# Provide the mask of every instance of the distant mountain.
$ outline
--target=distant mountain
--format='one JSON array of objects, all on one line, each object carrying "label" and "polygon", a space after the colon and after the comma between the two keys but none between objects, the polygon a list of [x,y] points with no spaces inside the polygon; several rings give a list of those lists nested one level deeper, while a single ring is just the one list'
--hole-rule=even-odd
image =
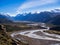
[{"label": "distant mountain", "polygon": [[3,15],[5,14],[0,14],[0,23],[12,23],[12,22],[8,17],[8,16]]},{"label": "distant mountain", "polygon": [[54,17],[48,22],[53,24],[56,25],[60,25],[60,15],[58,15]]},{"label": "distant mountain", "polygon": [[51,16],[49,15],[52,13],[47,12],[49,13],[45,12],[40,12],[42,13],[37,14],[39,13],[30,14],[32,13],[27,14],[24,16],[23,14],[19,14],[15,17],[13,18],[17,21],[27,21],[40,22],[46,22],[50,20]]},{"label": "distant mountain", "polygon": [[59,21],[60,17],[60,13],[58,9],[55,9],[55,10],[48,12],[50,11],[39,12],[41,13],[36,13],[32,14],[30,13],[23,15],[25,14],[19,14],[15,17],[14,18],[15,21],[28,21],[37,22],[50,23],[54,24],[55,25],[60,25],[60,19]]},{"label": "distant mountain", "polygon": [[7,15],[0,14],[0,23],[5,22],[5,23],[9,22],[13,22],[10,20],[16,21],[29,22],[37,22],[50,23],[56,25],[60,25],[60,19],[59,21],[60,17],[60,9],[54,9],[56,10],[46,11],[38,13],[33,13],[35,14],[30,13],[26,14],[28,13],[22,14],[18,14],[14,17],[9,17],[11,16]]}]

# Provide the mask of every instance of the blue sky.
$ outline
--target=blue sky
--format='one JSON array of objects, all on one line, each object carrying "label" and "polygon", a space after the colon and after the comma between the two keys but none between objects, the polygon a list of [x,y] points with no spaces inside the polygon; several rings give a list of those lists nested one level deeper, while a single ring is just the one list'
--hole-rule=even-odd
[{"label": "blue sky", "polygon": [[14,16],[20,13],[26,13],[33,12],[31,13],[37,12],[41,12],[42,11],[55,9],[60,9],[60,0],[0,0],[0,13],[10,14],[8,15],[13,16]]}]

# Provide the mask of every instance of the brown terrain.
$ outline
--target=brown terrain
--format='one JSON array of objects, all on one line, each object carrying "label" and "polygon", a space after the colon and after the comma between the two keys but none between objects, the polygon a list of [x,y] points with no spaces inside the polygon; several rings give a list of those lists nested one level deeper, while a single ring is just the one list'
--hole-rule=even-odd
[{"label": "brown terrain", "polygon": [[[60,41],[50,40],[39,39],[33,38],[26,36],[18,34],[16,35],[14,35],[14,37],[15,39],[20,41],[24,43],[22,44],[31,45],[60,45]],[[35,32],[35,34],[39,35],[43,35],[42,34],[41,32]],[[42,36],[47,36],[45,35],[44,35]],[[26,33],[27,34],[30,32]],[[54,38],[54,37],[53,36],[53,38]]]},{"label": "brown terrain", "polygon": [[[48,39],[50,40],[43,39],[39,39],[42,37],[36,38],[35,39],[33,35],[32,35],[33,37],[33,38],[25,35],[30,33],[31,32],[26,32],[24,35],[18,34],[25,31],[32,31],[30,30],[25,30],[21,31],[23,30],[19,31],[16,31],[11,34],[15,34],[12,36],[11,37],[7,31],[6,33],[6,28],[2,25],[0,25],[0,45],[60,45],[60,38],[57,42],[57,40],[52,40]],[[40,36],[45,36],[50,37],[55,39],[55,37],[48,36],[44,34],[40,31],[36,32],[32,33],[32,34],[36,34]],[[1,37],[2,37],[2,38],[1,39]],[[56,37],[56,39],[57,39],[57,38]]]}]

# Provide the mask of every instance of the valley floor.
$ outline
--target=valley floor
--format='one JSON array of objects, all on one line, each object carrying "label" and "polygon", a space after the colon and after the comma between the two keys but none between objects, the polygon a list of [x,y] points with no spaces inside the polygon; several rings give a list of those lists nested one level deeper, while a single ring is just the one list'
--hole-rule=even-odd
[{"label": "valley floor", "polygon": [[52,34],[50,34],[42,31],[49,30],[47,29],[39,29],[37,30],[30,30],[18,32],[12,33],[11,36],[16,39],[24,43],[27,43],[29,45],[60,45],[60,35]]}]

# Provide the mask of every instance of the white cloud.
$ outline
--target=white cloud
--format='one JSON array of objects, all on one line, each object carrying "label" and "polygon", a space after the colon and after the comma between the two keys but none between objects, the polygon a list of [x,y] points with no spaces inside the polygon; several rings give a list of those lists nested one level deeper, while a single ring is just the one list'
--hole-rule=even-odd
[{"label": "white cloud", "polygon": [[22,11],[26,10],[30,8],[34,8],[32,7],[36,8],[35,7],[44,5],[57,2],[57,0],[31,0],[23,4],[19,7],[18,8],[17,12],[19,13],[20,12],[24,12]]}]

